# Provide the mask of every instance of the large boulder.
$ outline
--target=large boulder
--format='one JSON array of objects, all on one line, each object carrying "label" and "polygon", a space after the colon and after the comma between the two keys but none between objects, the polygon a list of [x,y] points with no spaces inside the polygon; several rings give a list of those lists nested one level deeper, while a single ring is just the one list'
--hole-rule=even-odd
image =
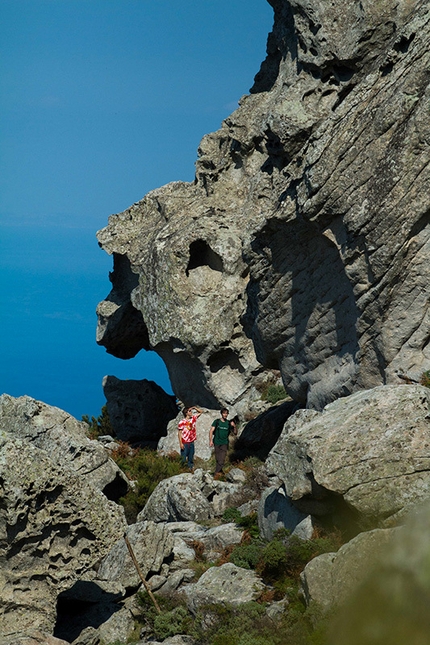
[{"label": "large boulder", "polygon": [[312,513],[329,513],[339,506],[336,502],[341,496],[361,527],[391,526],[409,509],[420,500],[428,499],[430,492],[430,389],[417,385],[383,386],[371,390],[359,392],[330,404],[322,412],[299,410],[286,424],[279,440],[272,450],[266,463],[267,471],[275,473],[283,480],[287,493],[302,509]]},{"label": "large boulder", "polygon": [[[427,642],[430,631],[430,621],[427,609],[430,601],[430,551],[428,538],[430,529],[430,508],[428,502],[414,510],[406,520],[405,525],[396,529],[392,539],[383,547],[378,567],[373,567],[368,579],[362,582],[352,595],[346,597],[335,613],[335,620],[330,631],[332,645],[375,645],[375,643],[398,645],[406,642],[411,645],[419,645]],[[363,571],[369,571],[369,566],[363,560]],[[368,556],[374,563],[374,557],[369,548]],[[357,578],[362,578],[362,570],[357,570]],[[332,587],[337,584],[334,580]]]},{"label": "large boulder", "polygon": [[192,613],[196,613],[199,607],[203,605],[216,604],[225,604],[238,605],[258,599],[264,588],[264,584],[254,571],[242,569],[231,563],[227,563],[219,567],[213,567],[207,570],[199,579],[196,583],[186,585],[183,589],[186,599],[188,607]]},{"label": "large boulder", "polygon": [[258,523],[261,536],[267,540],[271,540],[278,529],[286,529],[297,536],[308,539],[312,538],[313,527],[311,518],[298,510],[293,504],[286,494],[284,486],[278,487],[272,486],[263,491],[258,506]]},{"label": "large boulder", "polygon": [[138,521],[149,520],[156,522],[169,522],[194,521],[198,522],[222,515],[229,502],[238,491],[241,485],[225,482],[215,481],[210,474],[198,469],[193,475],[188,473],[180,474],[164,480],[159,483],[151,495],[142,511],[138,515]]},{"label": "large boulder", "polygon": [[41,632],[38,630],[32,630],[26,635],[15,634],[12,636],[4,636],[0,633],[0,645],[69,645],[69,642],[57,638],[49,634]]},{"label": "large boulder", "polygon": [[173,550],[174,556],[174,560],[170,564],[170,569],[174,570],[182,568],[188,568],[190,560],[194,559],[196,555],[196,550],[199,551],[199,556],[204,556],[206,560],[212,561],[218,559],[224,549],[240,543],[244,535],[244,531],[238,527],[235,523],[228,523],[210,528],[205,527],[191,521],[183,522],[171,522],[165,524],[166,528],[173,534],[175,541]]},{"label": "large boulder", "polygon": [[[158,573],[161,569],[163,563],[172,553],[174,542],[171,532],[167,530],[164,524],[144,521],[132,525],[127,528],[126,534],[142,574],[145,579],[149,572]],[[98,579],[103,580],[114,581],[121,584],[127,589],[139,588],[141,579],[132,559],[124,538],[120,538],[103,560],[98,571]]]},{"label": "large boulder", "polygon": [[428,336],[429,229],[428,225],[430,98],[428,87],[430,8],[426,0],[389,0],[353,2],[310,0],[271,0],[275,18],[267,49],[268,53],[250,93],[217,132],[202,138],[194,183],[175,182],[154,191],[119,215],[110,216],[108,226],[97,233],[100,246],[113,257],[112,291],[98,307],[98,342],[117,357],[130,358],[141,349],[154,349],[165,361],[176,396],[205,406],[234,405],[243,412],[255,395],[255,379],[267,369],[280,369],[287,391],[295,401],[320,410],[326,403],[358,390],[396,382],[401,371],[416,379],[430,367]]},{"label": "large boulder", "polygon": [[330,609],[343,603],[377,570],[392,543],[394,533],[399,529],[377,529],[360,534],[344,545],[335,553],[325,553],[311,560],[301,574],[301,583],[304,596],[307,604],[316,603],[325,610]]},{"label": "large boulder", "polygon": [[168,423],[177,415],[178,411],[174,396],[167,394],[156,382],[145,380],[121,380],[113,376],[106,376],[103,380],[103,389],[106,400],[107,411],[116,436],[119,440],[133,444],[149,446],[155,448],[160,438],[166,435]]},{"label": "large boulder", "polygon": [[235,444],[234,453],[239,459],[243,459],[250,455],[255,455],[264,460],[275,444],[279,437],[286,421],[296,410],[298,406],[295,402],[288,400],[274,405],[246,423],[238,439]]}]

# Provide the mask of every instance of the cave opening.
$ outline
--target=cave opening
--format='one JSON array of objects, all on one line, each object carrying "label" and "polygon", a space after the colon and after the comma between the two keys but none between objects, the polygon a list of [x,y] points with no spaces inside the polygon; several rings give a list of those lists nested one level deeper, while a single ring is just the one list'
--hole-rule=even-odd
[{"label": "cave opening", "polygon": [[119,602],[121,598],[120,594],[106,592],[94,582],[84,581],[77,581],[71,588],[59,594],[57,601],[57,618],[53,635],[57,638],[72,642],[88,627],[92,627],[96,629],[105,622],[115,613],[121,609]]},{"label": "cave opening", "polygon": [[102,491],[109,500],[116,502],[127,493],[128,487],[126,481],[117,473],[114,480],[110,481],[103,489]]},{"label": "cave opening", "polygon": [[206,241],[199,239],[192,242],[189,249],[189,261],[186,270],[187,277],[189,276],[189,272],[194,269],[201,266],[207,266],[214,271],[223,272],[223,261],[220,255],[213,250]]},{"label": "cave opening", "polygon": [[215,373],[227,366],[229,366],[232,370],[236,370],[241,373],[245,371],[236,353],[230,348],[226,348],[216,352],[210,356],[207,362],[211,372]]}]

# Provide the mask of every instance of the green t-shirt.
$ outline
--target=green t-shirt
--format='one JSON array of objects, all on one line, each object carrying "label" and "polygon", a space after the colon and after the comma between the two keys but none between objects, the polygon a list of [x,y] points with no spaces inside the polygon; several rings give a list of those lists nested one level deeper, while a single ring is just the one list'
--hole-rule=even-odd
[{"label": "green t-shirt", "polygon": [[217,419],[213,421],[212,425],[215,429],[213,437],[213,441],[215,445],[224,445],[229,443],[230,424],[229,420]]}]

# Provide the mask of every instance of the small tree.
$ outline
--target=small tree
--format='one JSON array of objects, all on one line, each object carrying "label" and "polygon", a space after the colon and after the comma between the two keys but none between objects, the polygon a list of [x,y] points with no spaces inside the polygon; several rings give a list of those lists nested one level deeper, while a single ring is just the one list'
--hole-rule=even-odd
[{"label": "small tree", "polygon": [[88,415],[83,415],[81,420],[88,425],[88,429],[87,434],[90,439],[96,439],[100,436],[105,435],[116,436],[110,420],[106,405],[104,405],[101,410],[101,414],[97,418],[92,415],[91,420]]}]

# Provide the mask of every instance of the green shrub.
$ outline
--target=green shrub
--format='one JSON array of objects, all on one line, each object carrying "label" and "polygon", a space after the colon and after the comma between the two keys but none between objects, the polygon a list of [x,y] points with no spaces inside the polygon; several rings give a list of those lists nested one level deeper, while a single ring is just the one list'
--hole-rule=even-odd
[{"label": "green shrub", "polygon": [[239,526],[245,529],[251,538],[258,538],[260,533],[258,523],[258,516],[256,512],[240,518],[237,523]]},{"label": "green shrub", "polygon": [[287,560],[285,570],[293,577],[298,577],[300,573],[308,562],[315,557],[324,553],[335,551],[340,547],[339,537],[336,533],[334,537],[322,537],[310,540],[303,540],[294,535],[286,539],[286,546]]},{"label": "green shrub", "polygon": [[238,523],[238,521],[242,519],[242,516],[239,510],[235,507],[228,507],[224,512],[222,518],[223,522],[234,522]]},{"label": "green shrub", "polygon": [[263,572],[278,572],[285,569],[288,559],[286,546],[279,540],[273,538],[263,549],[260,555],[259,563]]},{"label": "green shrub", "polygon": [[[236,607],[221,605],[213,605],[202,607],[196,617],[192,634],[197,641],[203,645],[237,645],[242,637],[245,645],[249,642],[245,639],[251,636],[260,639],[256,641],[255,645],[260,645],[261,639],[264,639],[264,645],[275,645],[269,637],[269,629],[273,630],[273,625],[266,615],[265,607],[255,602],[249,602]],[[251,640],[249,645],[254,645]]]},{"label": "green shrub", "polygon": [[163,612],[157,615],[154,621],[154,632],[156,637],[163,639],[179,634],[183,634],[187,632],[187,627],[191,620],[189,613],[185,607],[179,606],[168,612]]},{"label": "green shrub", "polygon": [[129,479],[137,481],[134,488],[118,501],[124,506],[127,521],[132,522],[136,522],[136,516],[144,506],[149,497],[159,482],[165,479],[186,471],[185,467],[181,462],[180,457],[176,453],[168,456],[161,456],[156,452],[146,448],[134,450],[130,455],[129,451],[119,450],[113,452],[112,457],[118,465],[127,475]]},{"label": "green shrub", "polygon": [[261,393],[261,399],[270,403],[274,404],[288,397],[284,387],[281,385],[272,384],[268,384],[268,385],[264,387]]},{"label": "green shrub", "polygon": [[106,405],[101,408],[101,414],[97,418],[92,415],[91,420],[88,415],[83,415],[81,420],[88,425],[87,436],[91,439],[96,439],[100,436],[107,435],[114,437],[115,433],[108,414],[107,409]]},{"label": "green shrub", "polygon": [[157,614],[147,592],[139,592],[137,596],[142,607],[142,621],[151,628],[154,639],[162,640],[176,634],[190,634],[201,645],[326,645],[325,635],[326,631],[325,620],[312,609],[305,609],[303,605],[297,602],[296,597],[292,593],[287,611],[275,624],[267,617],[265,605],[254,601],[237,606],[214,604],[201,607],[194,618],[178,598],[156,597],[163,613]]},{"label": "green shrub", "polygon": [[236,565],[245,569],[255,569],[261,557],[261,547],[258,543],[252,542],[251,543],[238,545],[234,547],[229,557],[229,561]]}]

